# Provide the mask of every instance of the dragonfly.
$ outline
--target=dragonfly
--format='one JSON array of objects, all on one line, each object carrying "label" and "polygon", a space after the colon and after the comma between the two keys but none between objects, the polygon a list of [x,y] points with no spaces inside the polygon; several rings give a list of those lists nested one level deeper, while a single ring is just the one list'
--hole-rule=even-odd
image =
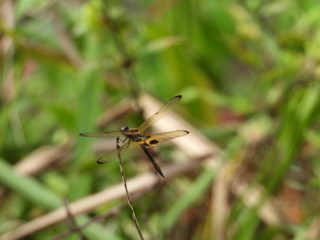
[{"label": "dragonfly", "polygon": [[[181,137],[190,133],[186,130],[178,130],[159,133],[146,133],[145,131],[149,128],[177,105],[180,101],[182,97],[180,94],[170,99],[166,104],[165,104],[155,113],[147,119],[137,128],[130,128],[127,126],[122,126],[120,131],[114,131],[98,133],[80,133],[80,135],[85,137],[104,138],[109,138],[113,137],[117,138],[117,145],[117,149],[114,150],[98,158],[97,163],[99,164],[103,164],[111,160],[113,155],[118,154],[119,158],[119,153],[130,149],[137,146],[141,148],[153,165],[156,170],[160,176],[164,178],[164,174],[150,153],[148,149],[175,138]],[[123,140],[118,140],[122,137]],[[121,147],[119,144],[120,141]]]}]

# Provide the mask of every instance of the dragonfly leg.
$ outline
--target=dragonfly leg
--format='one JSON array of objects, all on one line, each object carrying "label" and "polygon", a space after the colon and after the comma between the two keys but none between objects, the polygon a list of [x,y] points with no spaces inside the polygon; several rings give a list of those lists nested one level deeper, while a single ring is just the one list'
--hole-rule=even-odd
[{"label": "dragonfly leg", "polygon": [[122,142],[120,143],[125,143],[128,138],[127,136],[124,140],[120,140],[119,136],[118,138],[117,136],[117,141],[121,142],[120,141]]}]

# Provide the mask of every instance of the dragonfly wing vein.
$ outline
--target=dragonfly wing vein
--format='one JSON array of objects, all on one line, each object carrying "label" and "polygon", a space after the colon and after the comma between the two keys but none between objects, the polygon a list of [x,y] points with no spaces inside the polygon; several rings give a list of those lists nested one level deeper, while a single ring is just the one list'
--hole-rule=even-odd
[{"label": "dragonfly wing vein", "polygon": [[103,138],[109,138],[122,136],[121,132],[119,131],[112,131],[110,132],[96,133],[88,132],[80,133],[80,135],[86,137]]},{"label": "dragonfly wing vein", "polygon": [[109,162],[117,159],[118,151],[121,151],[121,156],[122,154],[123,153],[133,149],[135,147],[137,147],[137,143],[136,145],[133,141],[128,141],[121,145],[119,149],[116,149],[101,156],[97,159],[97,163],[100,164],[108,163]]},{"label": "dragonfly wing vein", "polygon": [[164,105],[154,114],[150,117],[144,122],[142,123],[138,129],[141,131],[143,131],[150,127],[152,125],[163,117],[164,115],[178,104],[182,96],[180,95],[179,95],[172,98]]},{"label": "dragonfly wing vein", "polygon": [[188,132],[190,131],[182,130],[174,130],[176,131],[172,131],[160,133],[150,134],[150,137],[149,142],[153,142],[151,141],[154,140],[156,141],[156,144],[153,145],[157,145],[170,140],[175,139],[175,138],[184,136],[190,133]]}]

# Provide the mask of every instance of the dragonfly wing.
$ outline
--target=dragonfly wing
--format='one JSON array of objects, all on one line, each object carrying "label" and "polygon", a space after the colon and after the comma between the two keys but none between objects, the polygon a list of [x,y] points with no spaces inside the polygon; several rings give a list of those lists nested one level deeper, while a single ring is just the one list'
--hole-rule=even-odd
[{"label": "dragonfly wing", "polygon": [[[188,132],[190,131],[182,130],[174,130],[176,131],[172,131],[160,133],[150,134],[150,138],[148,138],[148,142],[150,145],[150,147],[160,144],[164,142],[175,138],[184,136],[190,133]],[[147,133],[146,135],[148,135]]]},{"label": "dragonfly wing", "polygon": [[150,127],[152,125],[159,120],[169,111],[178,104],[182,96],[180,95],[179,95],[172,98],[164,105],[154,114],[150,117],[144,122],[142,123],[138,129],[141,131],[143,131]]},{"label": "dragonfly wing", "polygon": [[127,141],[127,142],[122,145],[121,145],[119,149],[116,149],[103,155],[97,159],[97,163],[99,164],[103,164],[109,162],[118,158],[118,152],[120,151],[122,157],[127,151],[132,150],[138,146],[139,145],[132,141]]},{"label": "dragonfly wing", "polygon": [[89,132],[80,133],[80,135],[86,137],[103,138],[109,138],[123,136],[120,131],[111,131],[111,132],[95,133],[87,133]]}]

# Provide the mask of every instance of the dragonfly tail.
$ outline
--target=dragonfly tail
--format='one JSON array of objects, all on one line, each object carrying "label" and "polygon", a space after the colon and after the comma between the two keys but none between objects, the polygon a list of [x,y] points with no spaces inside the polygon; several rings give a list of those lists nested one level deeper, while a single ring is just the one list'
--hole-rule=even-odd
[{"label": "dragonfly tail", "polygon": [[152,163],[154,167],[161,177],[165,178],[163,173],[159,166],[158,165],[149,152],[145,147],[141,147],[145,153],[148,157],[149,159]]}]

